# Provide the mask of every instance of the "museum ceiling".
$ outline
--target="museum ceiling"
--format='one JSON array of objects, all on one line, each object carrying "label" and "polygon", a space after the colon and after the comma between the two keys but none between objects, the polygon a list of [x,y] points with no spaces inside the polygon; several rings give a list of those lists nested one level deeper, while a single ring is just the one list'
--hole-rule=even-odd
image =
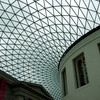
[{"label": "museum ceiling", "polygon": [[49,93],[53,96],[55,100],[59,100],[61,95],[60,90],[59,82],[59,78],[58,65],[61,57],[68,47],[72,44],[78,39],[85,34],[96,27],[100,25],[100,4],[99,0],[0,0],[0,69],[8,74],[21,81],[23,81],[35,83],[43,85]]}]

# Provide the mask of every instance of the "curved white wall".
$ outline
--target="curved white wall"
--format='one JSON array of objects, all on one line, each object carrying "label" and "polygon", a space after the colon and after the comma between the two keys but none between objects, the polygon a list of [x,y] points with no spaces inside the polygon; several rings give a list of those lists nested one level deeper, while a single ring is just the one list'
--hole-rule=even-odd
[{"label": "curved white wall", "polygon": [[[100,43],[100,29],[96,31],[83,39],[79,42],[67,52],[67,53],[62,59],[59,66],[60,74],[60,80],[62,80],[61,73],[64,68],[66,68],[67,83],[67,87],[68,93],[66,96],[63,97],[62,95],[62,100],[100,100],[100,52],[98,47],[98,43]],[[76,84],[74,68],[73,59],[79,55],[79,54],[83,53],[84,53],[86,64],[87,71],[88,75],[89,83],[79,88],[76,88]],[[62,81],[61,83],[61,88],[62,86]]]}]

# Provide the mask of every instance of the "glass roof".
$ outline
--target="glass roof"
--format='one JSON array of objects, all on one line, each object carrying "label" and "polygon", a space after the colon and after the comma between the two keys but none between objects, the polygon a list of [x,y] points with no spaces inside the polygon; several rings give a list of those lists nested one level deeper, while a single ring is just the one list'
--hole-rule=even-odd
[{"label": "glass roof", "polygon": [[21,81],[26,81],[35,83],[43,85],[47,90],[54,98],[55,100],[59,100],[61,95],[60,90],[59,83],[59,79],[58,64],[60,59],[62,55],[69,46],[76,40],[81,36],[88,32],[90,30],[100,25],[100,4],[99,0],[0,0],[0,70],[1,70],[11,75],[17,79]]}]

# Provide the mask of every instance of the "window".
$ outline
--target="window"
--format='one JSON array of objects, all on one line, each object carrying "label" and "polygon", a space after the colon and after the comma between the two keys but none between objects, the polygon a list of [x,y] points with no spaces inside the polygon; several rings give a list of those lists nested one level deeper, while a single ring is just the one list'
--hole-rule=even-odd
[{"label": "window", "polygon": [[100,42],[98,45],[99,51],[100,53]]},{"label": "window", "polygon": [[77,88],[78,88],[87,84],[88,84],[89,80],[88,82],[88,78],[86,66],[84,54],[82,52],[82,54],[75,58],[74,60],[75,70],[76,78]]},{"label": "window", "polygon": [[66,69],[64,68],[61,74],[62,80],[62,85],[63,97],[66,96],[67,92],[68,94],[67,87],[67,80],[66,73]]}]

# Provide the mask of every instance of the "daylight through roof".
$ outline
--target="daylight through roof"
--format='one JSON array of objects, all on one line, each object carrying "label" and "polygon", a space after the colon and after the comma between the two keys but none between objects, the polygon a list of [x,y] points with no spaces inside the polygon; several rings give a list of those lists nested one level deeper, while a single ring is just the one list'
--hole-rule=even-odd
[{"label": "daylight through roof", "polygon": [[65,50],[79,38],[86,33],[99,25],[100,25],[100,4],[99,0],[0,0],[0,69],[8,74],[21,81],[23,81],[35,83],[43,85],[46,89],[53,97],[55,100],[59,100],[60,98],[59,76],[58,67],[59,61]]}]

